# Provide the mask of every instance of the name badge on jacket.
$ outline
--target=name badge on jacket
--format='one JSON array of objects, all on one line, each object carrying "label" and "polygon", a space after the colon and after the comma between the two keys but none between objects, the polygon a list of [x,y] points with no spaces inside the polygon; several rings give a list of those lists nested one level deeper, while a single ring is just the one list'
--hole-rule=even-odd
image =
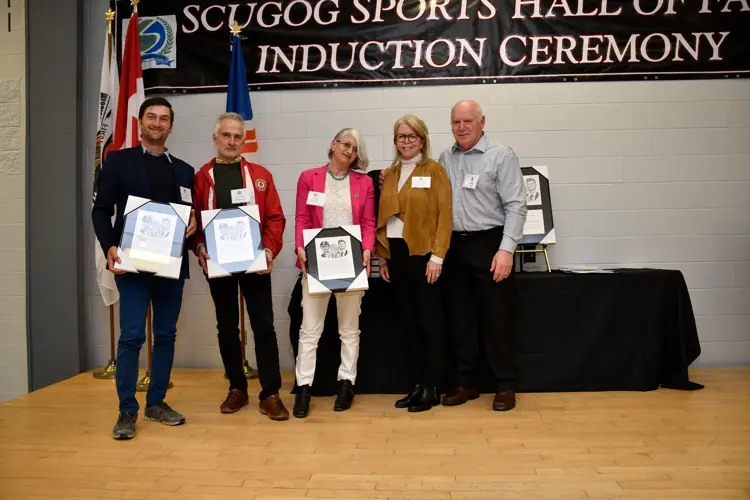
[{"label": "name badge on jacket", "polygon": [[319,192],[309,191],[307,199],[307,204],[316,206],[323,207],[325,203],[325,192]]},{"label": "name badge on jacket", "polygon": [[241,189],[234,189],[230,191],[232,204],[250,203],[251,199],[250,194],[250,188],[243,188]]},{"label": "name badge on jacket", "polygon": [[412,181],[411,186],[413,188],[430,188],[431,184],[431,177],[412,177]]},{"label": "name badge on jacket", "polygon": [[462,187],[469,189],[476,189],[478,183],[479,175],[477,174],[466,174],[463,182]]},{"label": "name badge on jacket", "polygon": [[192,194],[190,189],[181,186],[180,189],[181,200],[185,203],[192,204]]}]

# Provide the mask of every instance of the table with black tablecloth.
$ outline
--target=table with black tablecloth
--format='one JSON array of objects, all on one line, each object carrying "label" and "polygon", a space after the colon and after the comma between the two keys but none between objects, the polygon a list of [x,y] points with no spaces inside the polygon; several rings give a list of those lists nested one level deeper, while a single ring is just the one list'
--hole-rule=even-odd
[{"label": "table with black tablecloth", "polygon": [[[688,379],[688,366],[700,355],[700,346],[690,299],[683,275],[678,271],[650,269],[625,269],[610,273],[522,272],[515,275],[516,299],[513,323],[519,349],[519,392],[632,391],[654,390],[660,387],[689,390],[702,388]],[[393,301],[395,296],[390,284],[380,279],[370,279],[370,287],[363,299],[360,319],[361,343],[356,390],[358,394],[373,393],[403,394],[410,388],[406,350]],[[340,344],[338,338],[335,301],[332,297],[318,349],[318,359],[312,393],[319,396],[335,394]],[[293,291],[288,311],[291,318],[290,339],[296,353],[302,314],[300,280]],[[479,387],[484,392],[495,392],[488,365],[480,352],[479,378],[486,382]],[[452,388],[453,378],[451,349],[448,349],[443,390]]]}]

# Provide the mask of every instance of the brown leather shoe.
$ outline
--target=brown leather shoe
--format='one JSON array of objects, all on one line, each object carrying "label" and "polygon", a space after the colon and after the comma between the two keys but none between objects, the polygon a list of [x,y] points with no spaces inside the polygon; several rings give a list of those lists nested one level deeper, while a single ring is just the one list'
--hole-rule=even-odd
[{"label": "brown leather shoe", "polygon": [[506,411],[510,410],[514,408],[516,404],[516,398],[514,390],[501,390],[496,393],[493,402],[493,410],[498,411]]},{"label": "brown leather shoe", "polygon": [[248,404],[248,394],[236,389],[232,389],[223,403],[221,404],[220,409],[221,413],[233,413],[238,411],[244,406]]},{"label": "brown leather shoe", "polygon": [[444,396],[442,400],[442,405],[449,406],[454,406],[464,404],[469,400],[473,400],[479,398],[479,391],[475,388],[469,388],[460,386]]},{"label": "brown leather shoe", "polygon": [[275,394],[260,402],[259,407],[259,411],[273,420],[287,420],[289,417],[289,413],[278,394]]}]

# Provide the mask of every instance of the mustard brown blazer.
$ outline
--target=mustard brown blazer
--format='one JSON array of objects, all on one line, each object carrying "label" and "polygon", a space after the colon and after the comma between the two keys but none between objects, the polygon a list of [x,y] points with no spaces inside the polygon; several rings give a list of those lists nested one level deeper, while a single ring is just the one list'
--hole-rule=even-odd
[{"label": "mustard brown blazer", "polygon": [[[416,166],[410,177],[431,177],[430,188],[411,188],[412,180],[407,180],[401,189],[401,197],[406,199],[406,207],[404,219],[403,238],[408,246],[410,255],[425,255],[429,253],[444,259],[449,247],[452,230],[452,193],[450,181],[443,166],[434,160],[428,159]],[[386,226],[389,218],[399,213],[399,193],[398,186],[401,169],[400,163],[386,172],[380,195],[375,252],[388,260],[390,253]]]}]

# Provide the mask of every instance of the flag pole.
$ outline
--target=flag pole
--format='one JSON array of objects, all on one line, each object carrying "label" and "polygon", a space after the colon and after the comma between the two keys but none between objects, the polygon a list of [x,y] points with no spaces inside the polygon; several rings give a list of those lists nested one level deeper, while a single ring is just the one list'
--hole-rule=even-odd
[{"label": "flag pole", "polygon": [[142,392],[147,391],[150,383],[151,378],[150,375],[152,363],[152,307],[149,301],[147,312],[146,327],[147,325],[147,337],[146,341],[148,361],[147,362],[147,368],[144,377],[137,383],[137,391]]},{"label": "flag pole", "polygon": [[[114,379],[116,374],[115,340],[114,327],[114,304],[109,305],[110,325],[110,334],[109,338],[110,342],[110,355],[107,365],[100,370],[94,371],[93,376],[98,379]],[[111,54],[112,48],[112,23],[115,18],[115,13],[110,7],[104,15],[108,25],[108,53]]]},{"label": "flag pole", "polygon": [[110,357],[107,365],[101,369],[94,372],[93,374],[94,378],[101,379],[114,379],[116,372],[115,342],[114,325],[114,305],[109,305],[110,323]]},{"label": "flag pole", "polygon": [[[251,379],[258,378],[258,371],[250,366],[246,356],[246,345],[247,337],[244,318],[246,308],[244,298],[240,289],[238,294],[238,298],[241,317],[240,326],[241,341],[242,347],[243,370],[244,374],[247,379]],[[233,44],[233,38],[244,39],[241,35],[241,27],[236,20],[229,27],[231,35],[229,36]],[[247,92],[247,84],[245,81],[245,92]],[[231,111],[228,107],[226,111]]]}]

